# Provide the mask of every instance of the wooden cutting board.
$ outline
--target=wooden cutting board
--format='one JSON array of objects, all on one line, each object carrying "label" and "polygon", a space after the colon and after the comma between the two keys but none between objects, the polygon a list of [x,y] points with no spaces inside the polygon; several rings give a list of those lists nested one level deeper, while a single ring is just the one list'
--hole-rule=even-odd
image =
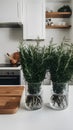
[{"label": "wooden cutting board", "polygon": [[20,104],[20,100],[22,95],[23,89],[24,91],[24,86],[0,86],[0,114],[11,114],[16,113]]}]

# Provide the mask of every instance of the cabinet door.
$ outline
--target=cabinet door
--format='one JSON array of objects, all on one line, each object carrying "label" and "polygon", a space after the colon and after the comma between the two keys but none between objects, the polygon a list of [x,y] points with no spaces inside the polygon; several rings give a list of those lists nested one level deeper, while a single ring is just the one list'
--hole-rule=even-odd
[{"label": "cabinet door", "polygon": [[45,37],[45,0],[24,0],[23,14],[24,16],[23,15],[24,20],[23,25],[23,39],[34,39],[32,40],[37,39],[38,36],[40,39],[44,39]]},{"label": "cabinet door", "polygon": [[19,6],[22,6],[18,4],[20,4],[19,1],[20,0],[0,0],[0,23],[11,22],[20,22],[21,21],[20,16],[20,11]]}]

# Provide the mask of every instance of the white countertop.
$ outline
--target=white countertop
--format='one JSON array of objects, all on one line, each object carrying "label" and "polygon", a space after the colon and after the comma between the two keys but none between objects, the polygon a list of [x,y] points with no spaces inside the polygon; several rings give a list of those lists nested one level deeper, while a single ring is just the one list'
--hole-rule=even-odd
[{"label": "white countertop", "polygon": [[[33,111],[29,111],[25,110],[23,106],[24,102],[24,92],[21,100],[21,107],[16,114],[8,115],[0,115],[0,130],[73,130],[73,86],[70,86],[69,97],[69,105],[67,109],[60,111],[53,110],[49,108],[44,104],[44,105],[41,109]],[[46,90],[49,90],[49,86],[43,86],[44,90],[44,103],[47,103],[49,95],[49,91]]]},{"label": "white countertop", "polygon": [[20,70],[21,69],[21,65],[17,66],[19,67],[0,67],[0,70]]}]

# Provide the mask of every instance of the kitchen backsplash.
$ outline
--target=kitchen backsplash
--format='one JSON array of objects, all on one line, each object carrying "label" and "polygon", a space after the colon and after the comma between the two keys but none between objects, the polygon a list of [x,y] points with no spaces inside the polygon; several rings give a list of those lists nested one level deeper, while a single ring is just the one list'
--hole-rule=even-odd
[{"label": "kitchen backsplash", "polygon": [[22,40],[22,29],[20,28],[0,28],[0,63],[4,63],[8,62],[8,59],[6,54],[7,52],[11,54],[16,51],[18,50],[19,42],[20,41]]}]

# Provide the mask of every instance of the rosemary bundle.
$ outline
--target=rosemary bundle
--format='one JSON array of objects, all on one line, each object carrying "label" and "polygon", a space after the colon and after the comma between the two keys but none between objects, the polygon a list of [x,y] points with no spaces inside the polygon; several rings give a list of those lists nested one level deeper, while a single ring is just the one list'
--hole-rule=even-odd
[{"label": "rosemary bundle", "polygon": [[[45,50],[45,47],[40,47],[39,42],[41,41],[37,40],[36,41],[36,45],[29,45],[31,44],[26,45],[26,44],[22,42],[19,47],[20,53],[20,60],[23,72],[24,77],[28,83],[28,89],[30,92],[31,93],[37,93],[39,91],[40,87],[42,81],[44,80],[46,72],[45,56],[46,53],[45,52],[46,48]],[[40,83],[40,84],[36,84],[39,83]]]},{"label": "rosemary bundle", "polygon": [[65,83],[71,80],[73,73],[73,44],[68,44],[64,42],[66,41],[64,41],[59,45],[58,46],[56,45],[51,43],[48,47],[47,50],[47,55],[48,53],[47,58],[47,68],[49,69],[51,76],[51,80],[54,82],[61,83]]}]

